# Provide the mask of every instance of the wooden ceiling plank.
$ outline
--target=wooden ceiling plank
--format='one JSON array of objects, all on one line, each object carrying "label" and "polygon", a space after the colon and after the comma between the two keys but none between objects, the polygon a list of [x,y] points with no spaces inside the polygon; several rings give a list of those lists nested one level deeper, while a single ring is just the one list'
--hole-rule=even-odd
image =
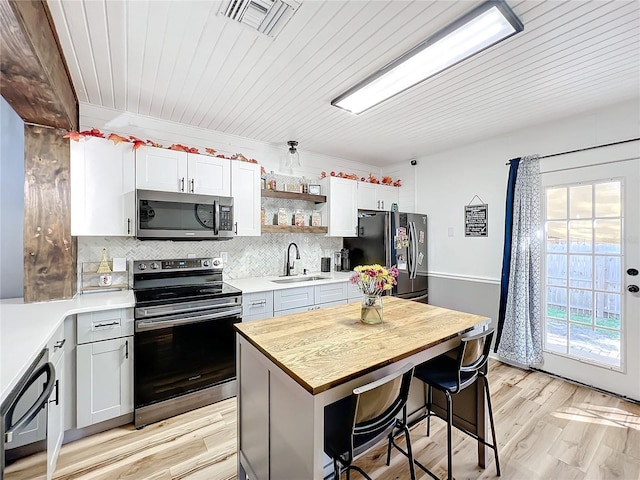
[{"label": "wooden ceiling plank", "polygon": [[0,85],[1,94],[25,122],[67,129],[76,129],[78,124],[77,98],[67,71],[64,58],[57,42],[57,36],[50,23],[48,10],[45,4],[40,1],[28,1],[0,0]]}]

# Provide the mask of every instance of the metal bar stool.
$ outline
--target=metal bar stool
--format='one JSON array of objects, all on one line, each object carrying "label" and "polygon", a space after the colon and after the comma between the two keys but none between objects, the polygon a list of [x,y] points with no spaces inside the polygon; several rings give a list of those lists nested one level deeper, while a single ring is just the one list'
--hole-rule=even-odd
[{"label": "metal bar stool", "polygon": [[[409,432],[406,422],[406,404],[414,369],[413,364],[409,363],[397,371],[378,380],[354,389],[351,396],[336,403],[333,414],[325,412],[325,452],[332,458],[334,467],[334,479],[339,480],[341,474],[346,471],[348,480],[350,479],[350,470],[355,470],[369,480],[372,478],[360,468],[352,463],[355,458],[371,448],[388,434],[391,443],[391,434],[396,427],[404,431],[407,445],[407,453],[396,446],[408,459],[411,479],[416,479]],[[402,412],[402,420],[396,417]],[[387,465],[390,459],[388,454]]]},{"label": "metal bar stool", "polygon": [[[481,377],[483,385],[483,390],[486,396],[492,435],[492,445],[468,430],[458,427],[462,431],[488,447],[494,449],[497,476],[501,476],[498,454],[498,449],[491,402],[488,379],[483,370],[488,360],[494,329],[490,328],[477,335],[461,338],[461,342],[456,359],[444,354],[439,356],[434,359],[419,365],[415,368],[414,377],[425,383],[425,414],[411,422],[411,426],[427,418],[427,437],[430,433],[430,419],[434,414],[431,409],[432,405],[432,388],[437,389],[445,394],[446,402],[448,480],[452,480],[452,443],[451,428],[453,424],[452,396],[472,385]],[[434,474],[416,460],[417,465],[432,477],[438,479]]]}]

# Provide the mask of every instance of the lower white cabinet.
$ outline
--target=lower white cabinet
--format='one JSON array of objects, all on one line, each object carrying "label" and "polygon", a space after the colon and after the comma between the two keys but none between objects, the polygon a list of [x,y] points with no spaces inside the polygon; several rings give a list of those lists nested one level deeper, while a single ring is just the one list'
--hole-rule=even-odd
[{"label": "lower white cabinet", "polygon": [[344,304],[347,304],[347,282],[338,282],[312,286],[302,287],[298,287],[274,291],[274,316],[285,315],[319,309],[325,307]]},{"label": "lower white cabinet", "polygon": [[243,294],[242,305],[243,303],[243,322],[265,319],[273,317],[273,291],[263,291]]},{"label": "lower white cabinet", "polygon": [[77,345],[77,428],[81,428],[129,413],[133,411],[133,336]]},{"label": "lower white cabinet", "polygon": [[54,389],[49,400],[47,423],[47,479],[51,479],[53,475],[64,436],[65,389],[65,383],[66,379],[65,372],[65,346],[66,342],[64,324],[63,322],[48,343],[49,353],[49,360],[53,363],[56,374],[56,381],[54,385]]},{"label": "lower white cabinet", "polygon": [[81,428],[133,412],[133,358],[134,352],[133,333],[134,317],[132,308],[125,308],[77,314],[76,379],[76,428]]}]

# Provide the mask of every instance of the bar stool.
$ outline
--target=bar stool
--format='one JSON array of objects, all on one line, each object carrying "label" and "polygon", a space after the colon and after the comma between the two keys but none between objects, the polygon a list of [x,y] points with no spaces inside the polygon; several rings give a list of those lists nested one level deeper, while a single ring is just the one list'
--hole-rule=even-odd
[{"label": "bar stool", "polygon": [[[414,377],[425,383],[425,414],[411,422],[412,426],[427,418],[427,437],[430,433],[430,418],[435,414],[431,411],[432,401],[432,388],[437,389],[445,394],[446,402],[448,480],[452,480],[452,443],[451,428],[453,424],[452,396],[472,385],[481,377],[487,401],[493,443],[491,444],[480,438],[475,434],[459,427],[460,430],[494,450],[497,476],[501,476],[498,454],[498,449],[490,396],[488,379],[483,369],[487,363],[494,329],[490,328],[479,334],[461,339],[461,344],[455,359],[445,354],[439,356],[434,359],[419,365],[415,368]],[[419,467],[434,478],[438,478],[425,467],[416,461]]]},{"label": "bar stool", "polygon": [[[339,480],[341,474],[346,471],[348,480],[352,469],[357,471],[367,479],[373,479],[359,467],[352,464],[354,459],[371,448],[386,436],[392,441],[391,433],[397,428],[404,431],[407,445],[407,453],[393,443],[408,459],[411,479],[416,480],[409,432],[406,422],[406,404],[414,369],[413,364],[409,363],[397,371],[378,380],[353,390],[352,395],[334,404],[333,412],[325,410],[325,452],[332,458],[334,467],[334,479]],[[396,418],[402,411],[402,419]],[[388,454],[387,465],[390,459]]]}]

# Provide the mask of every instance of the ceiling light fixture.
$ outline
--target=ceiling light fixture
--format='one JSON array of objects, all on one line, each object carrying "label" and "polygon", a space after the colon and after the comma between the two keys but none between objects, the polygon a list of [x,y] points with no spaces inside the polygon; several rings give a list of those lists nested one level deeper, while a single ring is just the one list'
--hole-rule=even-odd
[{"label": "ceiling light fixture", "polygon": [[376,105],[493,45],[523,30],[524,26],[504,0],[491,0],[484,3],[430,37],[332,101],[331,104],[355,114],[359,114]]},{"label": "ceiling light fixture", "polygon": [[300,161],[299,154],[296,147],[297,147],[298,143],[297,141],[288,141],[287,143],[289,147],[288,153],[285,162],[285,169],[286,173],[293,174],[293,169],[301,167]]}]

